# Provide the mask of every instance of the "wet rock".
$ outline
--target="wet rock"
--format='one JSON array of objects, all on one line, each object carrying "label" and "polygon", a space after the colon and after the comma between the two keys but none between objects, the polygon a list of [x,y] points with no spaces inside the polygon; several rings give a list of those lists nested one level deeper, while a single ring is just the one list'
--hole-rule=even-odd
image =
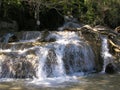
[{"label": "wet rock", "polygon": [[115,32],[118,33],[120,33],[120,26],[119,26],[115,28]]},{"label": "wet rock", "polygon": [[69,31],[73,30],[77,30],[75,29],[82,27],[82,24],[79,23],[77,19],[78,18],[75,18],[71,16],[66,16],[64,17],[65,21],[65,22],[63,26],[58,28],[59,31],[66,30],[71,30]]},{"label": "wet rock", "polygon": [[0,40],[0,42],[5,43],[18,42],[19,41],[17,36],[15,34],[11,33],[6,33],[8,34],[3,35]]},{"label": "wet rock", "polygon": [[61,31],[64,30],[75,30],[76,28],[80,28],[82,26],[80,24],[72,22],[69,22],[65,23],[66,24],[62,27],[60,27],[57,29]]},{"label": "wet rock", "polygon": [[[35,76],[35,70],[36,66],[35,66],[36,62],[37,61],[32,59],[37,57],[31,57],[31,56],[26,58],[27,57],[22,56],[20,56],[16,53],[5,53],[1,55],[0,56],[5,59],[3,60],[0,59],[1,65],[1,71],[0,78],[21,78],[19,79],[26,78],[33,78],[33,75],[35,78],[36,74]],[[30,59],[28,60],[27,58],[28,58]],[[34,61],[35,63],[33,63]]]},{"label": "wet rock", "polygon": [[106,73],[111,74],[115,73],[116,71],[114,65],[113,67],[113,63],[112,65],[111,63],[107,65],[105,71]]},{"label": "wet rock", "polygon": [[98,25],[93,28],[99,30],[97,31],[109,30],[111,29],[108,27],[103,26],[99,25]]},{"label": "wet rock", "polygon": [[18,42],[19,41],[16,35],[14,35],[10,37],[8,42]]}]

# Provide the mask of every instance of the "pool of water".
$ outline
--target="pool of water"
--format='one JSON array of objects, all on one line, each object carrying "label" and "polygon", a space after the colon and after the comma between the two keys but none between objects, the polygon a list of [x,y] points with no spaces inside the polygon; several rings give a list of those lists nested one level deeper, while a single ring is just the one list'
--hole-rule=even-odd
[{"label": "pool of water", "polygon": [[[120,73],[116,74],[111,74],[113,75],[105,74],[93,74],[86,76],[81,76],[76,78],[78,79],[73,79],[72,81],[72,79],[68,81],[63,81],[63,83],[60,79],[56,79],[56,81],[53,80],[47,80],[47,82],[43,81],[43,82],[36,83],[37,81],[36,82],[31,80],[19,80],[5,79],[1,79],[0,82],[0,90],[120,90]],[[48,81],[49,81],[53,84],[48,83]],[[62,83],[59,83],[60,82]]]}]

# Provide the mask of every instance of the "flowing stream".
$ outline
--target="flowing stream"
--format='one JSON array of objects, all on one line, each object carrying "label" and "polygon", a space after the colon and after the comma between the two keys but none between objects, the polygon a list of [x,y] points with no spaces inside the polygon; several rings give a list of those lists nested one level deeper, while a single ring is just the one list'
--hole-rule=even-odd
[{"label": "flowing stream", "polygon": [[[30,83],[30,80],[5,80],[1,82],[0,83],[0,90],[119,90],[120,84],[120,80],[119,78],[120,74],[109,75],[105,74],[91,74],[93,75],[79,77],[77,82],[63,82],[63,83],[56,86],[56,84],[54,84],[51,88],[50,85],[48,83],[44,83],[41,87],[41,85],[28,84],[29,81]],[[58,82],[57,80],[56,82]]]},{"label": "flowing stream", "polygon": [[[95,72],[95,56],[93,51],[91,47],[88,43],[79,32],[69,31],[56,31],[48,32],[50,31],[46,32],[23,32],[17,35],[19,37],[19,41],[17,42],[8,43],[9,39],[11,36],[5,38],[5,39],[4,43],[0,43],[0,79],[0,90],[41,90],[62,90],[60,89],[69,90],[89,90],[90,87],[92,89],[90,90],[95,90],[97,89],[102,90],[106,90],[106,88],[110,90],[113,90],[113,88],[117,88],[115,89],[118,90],[119,85],[118,87],[120,81],[116,79],[119,77],[119,74],[114,75],[98,74],[90,74],[94,72]],[[106,65],[110,63],[112,63],[112,57],[110,53],[109,52],[107,44],[107,39],[103,37],[102,50],[102,56],[104,59],[104,63],[102,72],[105,72]],[[111,83],[116,82],[117,81],[117,85]]]},{"label": "flowing stream", "polygon": [[[8,43],[11,34],[7,35],[6,36],[4,43],[1,43],[1,51],[0,49],[1,57],[1,72],[0,77],[3,78],[28,78],[33,77],[31,78],[36,78],[39,80],[44,80],[50,78],[55,78],[60,77],[64,78],[71,75],[76,74],[86,73],[94,71],[95,65],[94,58],[94,54],[90,46],[82,37],[83,36],[79,36],[79,33],[72,31],[63,31],[55,32],[57,31],[53,32],[48,32],[48,35],[43,37],[41,33],[31,32],[23,33],[23,36],[25,37],[21,38],[18,42],[10,43]],[[44,42],[39,41],[44,38]],[[53,40],[54,38],[54,41],[50,41]]]}]

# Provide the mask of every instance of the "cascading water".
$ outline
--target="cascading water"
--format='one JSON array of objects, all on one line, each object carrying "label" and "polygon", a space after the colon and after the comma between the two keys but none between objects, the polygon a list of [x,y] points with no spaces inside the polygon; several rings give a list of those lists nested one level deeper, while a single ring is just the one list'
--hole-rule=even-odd
[{"label": "cascading water", "polygon": [[45,70],[43,70],[43,69],[45,65],[46,60],[48,53],[48,49],[46,48],[38,48],[38,51],[35,53],[39,55],[36,56],[39,56],[39,60],[40,58],[39,63],[37,70],[37,77],[41,80],[42,80],[47,77],[46,74]]},{"label": "cascading water", "polygon": [[78,19],[74,19],[76,18],[66,16],[65,18],[65,22],[63,26],[58,28],[58,30],[63,31],[61,30],[69,29],[74,30],[72,29],[80,28],[82,25],[79,24],[77,20]]},{"label": "cascading water", "polygon": [[56,45],[55,47],[56,49],[55,50],[57,61],[58,66],[57,64],[55,70],[56,68],[55,72],[56,70],[55,74],[56,76],[63,77],[66,75],[64,66],[63,65],[63,61],[62,61],[64,49],[65,47],[62,45]]},{"label": "cascading water", "polygon": [[9,33],[3,36],[3,41],[1,42],[5,43],[8,43],[10,37],[11,37],[15,34]]},{"label": "cascading water", "polygon": [[106,36],[102,36],[101,39],[102,37],[102,52],[103,64],[103,68],[101,72],[101,73],[105,73],[105,72],[107,65],[112,64],[113,64],[113,56],[109,53],[108,44],[108,40]]},{"label": "cascading water", "polygon": [[[58,31],[60,32],[53,31],[55,32],[50,32],[48,33],[50,34],[43,38],[45,42],[40,42],[37,38],[42,39],[41,35],[42,35],[43,32],[38,32],[40,33],[36,35],[35,39],[31,41],[31,39],[30,39],[26,41],[25,39],[19,40],[19,42],[5,44],[7,45],[3,48],[3,46],[1,43],[0,59],[1,62],[0,67],[1,72],[0,77],[2,78],[37,78],[37,80],[42,81],[47,80],[50,78],[54,79],[57,78],[62,77],[62,79],[66,80],[67,76],[75,75],[81,75],[81,73],[87,72],[91,72],[94,70],[95,66],[94,58],[94,54],[91,48],[87,42],[81,37],[83,36],[79,36],[79,33],[72,31]],[[54,37],[54,41],[51,42],[51,38],[52,40]],[[34,84],[35,83],[37,82],[36,79],[35,80]],[[11,62],[12,64],[9,63]],[[14,47],[14,51],[13,49]]]},{"label": "cascading water", "polygon": [[31,31],[27,32],[21,32],[19,36],[18,34],[20,41],[21,42],[33,42],[41,38],[41,32],[37,31],[33,32],[35,31]]}]

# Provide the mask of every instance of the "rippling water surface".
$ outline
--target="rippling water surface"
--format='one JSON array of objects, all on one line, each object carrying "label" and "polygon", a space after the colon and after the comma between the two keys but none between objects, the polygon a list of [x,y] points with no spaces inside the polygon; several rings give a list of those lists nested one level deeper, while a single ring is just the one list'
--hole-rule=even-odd
[{"label": "rippling water surface", "polygon": [[63,80],[59,78],[55,79],[56,78],[52,79],[49,79],[45,81],[46,80],[42,81],[36,80],[37,81],[33,80],[35,81],[29,80],[19,80],[5,79],[1,79],[0,86],[0,90],[119,90],[120,88],[120,74],[114,74],[110,75],[106,74],[93,74],[91,75],[78,77],[76,80],[75,77],[72,77],[72,79],[70,79],[70,76],[68,82],[67,80]]}]

